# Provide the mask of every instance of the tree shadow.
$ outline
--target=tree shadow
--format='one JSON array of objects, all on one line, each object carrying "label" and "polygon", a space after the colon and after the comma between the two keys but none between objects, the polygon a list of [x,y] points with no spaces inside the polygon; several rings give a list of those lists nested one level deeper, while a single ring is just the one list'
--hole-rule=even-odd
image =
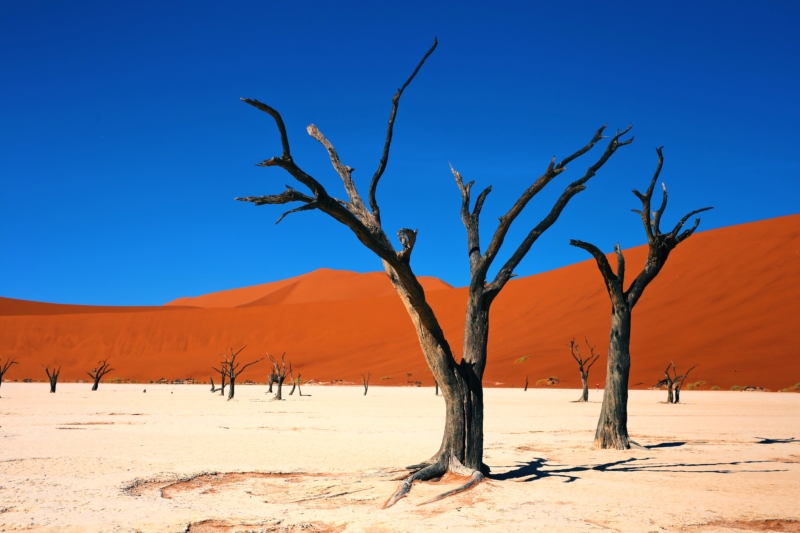
[{"label": "tree shadow", "polygon": [[800,439],[793,438],[783,439],[772,439],[760,437],[754,437],[762,440],[755,444],[775,444],[796,443],[800,443]]},{"label": "tree shadow", "polygon": [[666,448],[679,447],[684,445],[687,443],[684,441],[676,441],[674,442],[665,442],[657,444],[644,446],[644,448],[651,449]]},{"label": "tree shadow", "polygon": [[726,462],[714,463],[645,463],[654,458],[633,458],[593,465],[581,465],[573,466],[554,464],[548,464],[546,458],[538,458],[525,463],[518,463],[517,468],[503,473],[489,475],[490,479],[502,481],[507,480],[518,480],[525,482],[535,481],[549,477],[558,477],[565,478],[565,483],[570,483],[580,479],[575,473],[592,471],[607,472],[662,472],[677,473],[732,474],[750,472],[766,473],[788,471],[784,469],[741,469],[719,468],[776,462],[771,460]]}]

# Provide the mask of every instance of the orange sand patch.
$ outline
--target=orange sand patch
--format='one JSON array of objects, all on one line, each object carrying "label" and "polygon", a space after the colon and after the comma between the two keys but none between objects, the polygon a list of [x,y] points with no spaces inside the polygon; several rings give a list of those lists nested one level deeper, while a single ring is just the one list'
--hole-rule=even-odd
[{"label": "orange sand patch", "polygon": [[[21,365],[12,367],[5,379],[45,378],[40,364],[63,364],[62,380],[88,379],[85,374],[99,359],[108,357],[115,371],[107,376],[143,381],[192,377],[206,381],[221,352],[246,345],[243,361],[285,352],[304,379],[360,381],[360,372],[372,372],[372,385],[401,385],[416,381],[433,384],[407,313],[383,273],[362,274],[320,270],[288,280],[179,300],[162,307],[124,308],[56,305],[0,298],[0,357],[16,357]],[[800,364],[792,334],[800,323],[800,214],[699,233],[678,247],[635,309],[633,322],[631,387],[650,388],[671,359],[682,370],[699,363],[689,381],[706,381],[704,388],[754,385],[776,390],[800,383]],[[494,304],[485,385],[522,387],[528,374],[531,384],[551,376],[559,377],[558,387],[575,388],[580,385],[577,369],[565,343],[586,335],[602,355],[607,352],[610,303],[597,267],[593,260],[511,281]],[[424,278],[429,299],[456,354],[461,353],[466,289],[449,287],[435,278]],[[630,278],[641,268],[647,250],[640,247],[625,251]],[[267,381],[268,365],[261,363],[248,369],[240,380]],[[589,375],[592,387],[605,381],[604,356]],[[515,361],[526,354],[531,357],[520,364]]]}]

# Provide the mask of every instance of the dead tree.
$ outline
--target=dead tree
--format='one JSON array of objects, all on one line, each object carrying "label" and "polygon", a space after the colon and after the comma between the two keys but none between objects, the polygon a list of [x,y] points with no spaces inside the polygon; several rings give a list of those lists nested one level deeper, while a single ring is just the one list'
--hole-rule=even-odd
[{"label": "dead tree", "polygon": [[695,365],[690,368],[687,372],[681,375],[677,375],[677,370],[673,362],[673,367],[675,370],[676,377],[675,377],[673,386],[674,388],[674,403],[676,404],[680,402],[680,391],[683,384],[685,380],[688,376],[691,371],[699,365]]},{"label": "dead tree", "polygon": [[269,376],[269,386],[268,393],[273,393],[273,384],[277,383],[279,378],[279,376],[273,372],[271,372]]},{"label": "dead tree", "polygon": [[245,346],[236,352],[230,349],[230,355],[225,356],[225,368],[227,369],[228,385],[228,395],[227,399],[228,401],[234,398],[235,390],[235,380],[246,368],[263,360],[263,358],[250,362],[239,368],[241,364],[236,362],[236,357],[247,347]]},{"label": "dead tree", "polygon": [[107,358],[98,362],[98,365],[99,366],[86,373],[93,379],[93,385],[91,390],[95,392],[98,388],[99,383],[103,376],[104,376],[115,369],[110,368],[107,362]]},{"label": "dead tree", "polygon": [[[221,386],[215,390],[212,378],[212,388],[211,392],[220,391],[220,395],[224,396],[225,393],[226,381],[228,374],[227,361],[221,361],[219,369],[212,367],[212,369],[220,374],[221,382]],[[219,354],[220,356],[225,357],[224,354]]]},{"label": "dead tree", "polygon": [[364,388],[364,395],[366,396],[368,392],[369,385],[369,381],[371,376],[371,372],[365,377],[363,373],[361,375],[362,381]]},{"label": "dead tree", "polygon": [[291,373],[291,363],[289,363],[289,367],[286,366],[285,361],[285,351],[281,358],[280,363],[268,354],[269,359],[273,362],[273,373],[276,377],[277,390],[274,397],[274,400],[282,401],[282,386],[288,373]]},{"label": "dead tree", "polygon": [[50,393],[56,393],[56,387],[61,368],[59,366],[56,370],[55,366],[51,374],[49,366],[42,366],[45,370],[50,384]]},{"label": "dead tree", "polygon": [[594,354],[594,347],[590,345],[587,338],[585,337],[585,341],[590,350],[590,355],[585,361],[579,351],[578,346],[574,338],[570,341],[569,347],[573,358],[575,359],[579,366],[579,370],[583,389],[581,397],[576,402],[588,402],[588,377],[590,369],[599,358],[599,354]]},{"label": "dead tree", "polygon": [[630,343],[632,310],[641,297],[645,289],[661,270],[673,249],[692,235],[699,225],[700,219],[696,218],[693,226],[681,232],[685,222],[695,214],[711,209],[707,207],[692,211],[680,219],[670,233],[663,234],[660,228],[661,218],[667,204],[667,189],[662,183],[663,196],[660,208],[651,212],[652,194],[663,165],[662,148],[657,148],[658,164],[650,184],[644,195],[634,188],[633,192],[642,203],[642,210],[633,210],[640,215],[647,236],[649,251],[644,268],[625,291],[624,287],[625,261],[619,245],[615,246],[618,272],[614,273],[606,256],[595,245],[572,239],[570,244],[588,251],[595,259],[606,285],[612,303],[610,341],[607,362],[607,377],[604,395],[593,447],[603,449],[630,449],[630,443],[627,428],[627,404],[630,367]]},{"label": "dead tree", "polygon": [[446,414],[444,434],[440,448],[430,460],[408,467],[409,475],[384,506],[391,506],[408,493],[414,482],[439,478],[447,472],[471,477],[468,483],[434,500],[467,490],[481,481],[489,468],[483,463],[483,394],[482,381],[486,364],[490,306],[509,280],[514,276],[513,272],[542,233],[554,224],[570,200],[586,188],[586,184],[618,149],[633,140],[619,140],[630,128],[613,135],[603,153],[582,176],[568,185],[538,224],[531,229],[497,272],[494,278],[487,281],[488,273],[513,223],[531,200],[566,169],[567,164],[589,152],[603,137],[604,127],[600,128],[586,145],[558,163],[553,157],[539,178],[533,181],[509,210],[502,216],[485,252],[481,251],[479,236],[479,216],[491,186],[480,192],[472,208],[471,193],[472,182],[465,184],[460,174],[451,168],[462,198],[461,217],[467,232],[466,252],[469,258],[471,277],[464,328],[463,354],[457,359],[410,263],[418,232],[403,227],[398,233],[401,249],[396,251],[383,227],[376,192],[388,161],[396,114],[401,96],[437,45],[435,40],[433,45],[394,96],[382,154],[369,186],[366,203],[358,191],[352,177],[354,169],[342,163],[334,147],[315,125],[308,126],[307,132],[325,148],[333,166],[343,182],[347,199],[332,197],[319,181],[300,168],[293,158],[284,121],[277,110],[256,100],[242,100],[271,116],[280,135],[282,154],[262,161],[258,166],[281,168],[309,190],[302,192],[288,186],[281,194],[236,198],[256,205],[301,203],[279,217],[278,222],[291,213],[316,209],[348,227],[363,244],[380,258],[387,275],[407,310],[416,330],[423,354],[444,395]]},{"label": "dead tree", "polygon": [[4,364],[0,365],[0,387],[2,384],[2,382],[5,374],[13,364],[18,364],[18,363],[15,359],[9,358],[8,358]]},{"label": "dead tree", "polygon": [[529,377],[530,376],[526,375],[524,389],[524,391],[527,391],[529,386]]},{"label": "dead tree", "polygon": [[672,367],[674,373],[674,363],[670,362],[663,373],[665,377],[656,384],[654,388],[666,387],[668,394],[667,398],[666,403],[670,404],[674,403],[673,391],[674,381],[674,377],[670,375],[669,371]]},{"label": "dead tree", "polygon": [[[298,374],[298,378],[294,378],[292,373],[291,364],[290,367],[290,380],[292,383],[292,388],[289,393],[290,397],[294,392],[296,388],[299,390],[300,382],[301,374]],[[300,390],[300,394],[298,395],[302,396],[302,392]]]},{"label": "dead tree", "polygon": [[[215,387],[214,381],[213,380],[213,376],[210,376],[211,389],[209,390],[213,393],[217,391],[217,390]],[[213,370],[213,367],[212,368]]]}]

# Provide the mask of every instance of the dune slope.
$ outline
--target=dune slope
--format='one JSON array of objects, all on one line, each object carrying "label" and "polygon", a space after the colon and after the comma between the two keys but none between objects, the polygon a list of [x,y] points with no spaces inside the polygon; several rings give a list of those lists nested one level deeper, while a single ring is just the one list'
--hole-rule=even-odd
[{"label": "dune slope", "polygon": [[[5,379],[45,379],[40,364],[63,364],[62,380],[80,379],[100,358],[109,357],[116,371],[108,376],[142,381],[191,377],[205,381],[221,352],[247,345],[241,357],[246,360],[285,352],[304,379],[357,381],[361,372],[371,372],[373,383],[396,385],[418,380],[427,385],[433,384],[407,313],[382,273],[361,274],[321,270],[288,280],[179,300],[160,308],[90,308],[4,299],[0,301],[0,357],[15,356],[19,361]],[[800,360],[794,355],[796,342],[792,335],[800,321],[800,214],[699,233],[678,247],[634,311],[631,384],[634,389],[652,386],[671,359],[682,370],[698,363],[691,380],[706,380],[705,388],[755,385],[776,390],[800,382]],[[532,385],[544,377],[557,376],[564,387],[579,387],[578,371],[565,344],[572,338],[588,338],[601,354],[607,353],[610,304],[601,277],[593,260],[510,282],[493,307],[489,359],[485,379],[487,386],[521,386],[528,375]],[[425,282],[429,298],[455,352],[460,354],[466,291],[429,277]],[[642,246],[625,251],[630,279],[641,267],[647,250]],[[269,369],[263,362],[249,369],[239,378],[265,382]],[[602,385],[605,378],[605,357],[592,370],[589,381]]]}]

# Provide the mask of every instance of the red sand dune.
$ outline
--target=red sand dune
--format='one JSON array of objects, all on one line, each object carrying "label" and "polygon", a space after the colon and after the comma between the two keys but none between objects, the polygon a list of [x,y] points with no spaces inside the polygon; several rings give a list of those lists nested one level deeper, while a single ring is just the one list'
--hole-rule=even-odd
[{"label": "red sand dune", "polygon": [[[5,379],[45,379],[40,364],[61,364],[63,380],[80,379],[101,358],[108,357],[116,371],[107,376],[141,381],[190,377],[206,381],[221,352],[247,344],[241,356],[244,361],[285,352],[304,379],[358,381],[360,372],[371,372],[373,384],[404,384],[407,372],[427,386],[433,384],[405,310],[382,273],[361,274],[321,270],[287,280],[175,301],[163,307],[110,307],[72,306],[0,299],[0,358],[16,357],[21,365],[12,367]],[[800,382],[800,359],[795,355],[800,311],[800,214],[695,234],[674,251],[662,272],[647,290],[634,311],[631,386],[638,389],[654,385],[670,359],[682,370],[699,363],[691,378],[727,389],[734,385],[755,385],[776,390]],[[559,376],[563,387],[579,387],[580,381],[566,345],[570,338],[587,336],[603,355],[607,352],[610,303],[594,260],[511,281],[494,305],[485,384],[521,387],[527,374],[532,384],[549,376]],[[460,353],[466,289],[449,287],[435,278],[424,279],[429,298],[456,353]],[[629,276],[634,276],[645,258],[645,247],[625,251]],[[266,380],[268,365],[263,362],[248,369],[239,379]],[[605,382],[605,357],[592,369],[591,384]],[[514,361],[527,354],[531,357],[520,364]]]}]

